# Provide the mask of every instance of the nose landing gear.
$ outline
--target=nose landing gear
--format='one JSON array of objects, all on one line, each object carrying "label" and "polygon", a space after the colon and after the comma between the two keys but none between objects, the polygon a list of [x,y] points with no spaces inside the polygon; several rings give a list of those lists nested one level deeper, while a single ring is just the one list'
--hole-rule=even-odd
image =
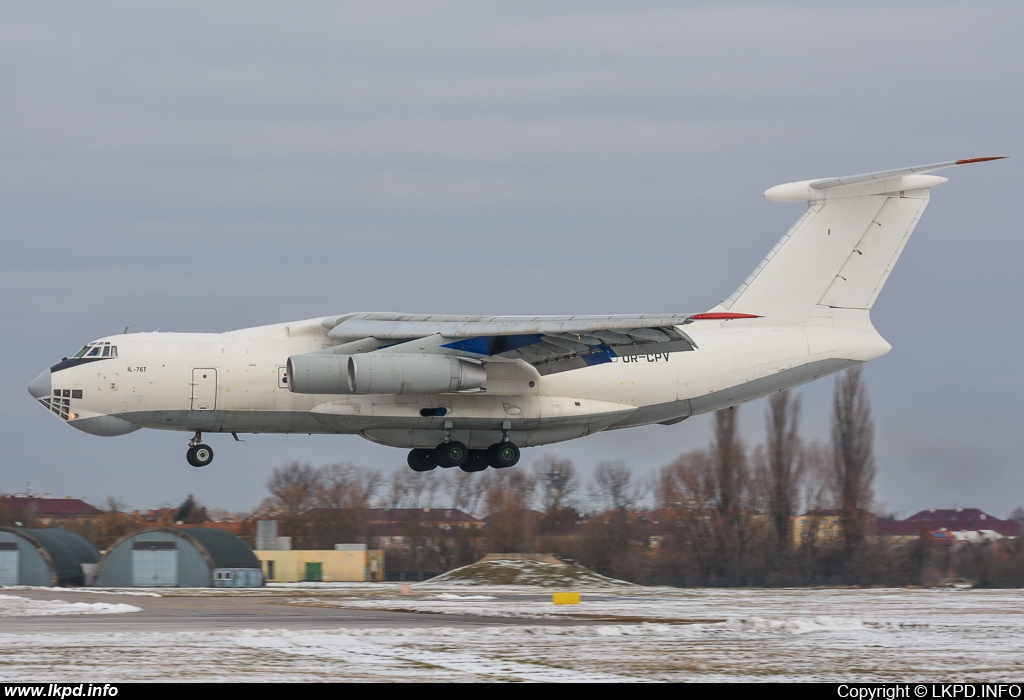
[{"label": "nose landing gear", "polygon": [[197,431],[194,436],[189,442],[189,448],[186,454],[186,459],[189,464],[194,467],[202,467],[206,466],[212,462],[214,454],[212,448],[201,442],[202,438],[201,432]]}]

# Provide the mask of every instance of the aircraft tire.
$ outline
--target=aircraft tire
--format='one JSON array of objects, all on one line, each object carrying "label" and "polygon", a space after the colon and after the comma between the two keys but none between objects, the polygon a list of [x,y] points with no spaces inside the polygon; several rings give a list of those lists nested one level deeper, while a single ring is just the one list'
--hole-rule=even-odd
[{"label": "aircraft tire", "polygon": [[213,461],[214,454],[212,448],[204,444],[199,444],[192,448],[190,451],[192,458],[191,464],[196,467],[205,467]]},{"label": "aircraft tire", "polygon": [[488,463],[492,468],[499,469],[508,468],[516,465],[520,458],[520,449],[513,442],[504,442],[491,445],[487,450]]},{"label": "aircraft tire", "polygon": [[196,462],[195,455],[195,449],[191,447],[186,451],[186,459],[189,465],[195,467],[201,466]]},{"label": "aircraft tire", "polygon": [[438,460],[438,464],[443,468],[461,467],[469,460],[469,451],[464,443],[455,441],[451,441],[446,443],[441,443],[435,450]]},{"label": "aircraft tire", "polygon": [[423,449],[414,449],[409,452],[407,459],[407,464],[413,471],[420,472],[425,472],[435,469],[438,465],[437,456],[435,450]]},{"label": "aircraft tire", "polygon": [[461,471],[472,473],[485,470],[489,466],[488,461],[487,450],[475,449],[468,450],[468,458],[466,463],[460,466]]}]

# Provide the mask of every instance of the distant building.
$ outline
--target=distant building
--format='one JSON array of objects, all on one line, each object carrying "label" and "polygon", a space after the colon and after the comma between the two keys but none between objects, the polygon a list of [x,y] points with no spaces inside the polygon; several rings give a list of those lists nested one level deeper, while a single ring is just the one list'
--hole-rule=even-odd
[{"label": "distant building", "polygon": [[904,522],[922,524],[933,530],[942,529],[953,531],[973,531],[988,530],[996,532],[1005,537],[1017,537],[1022,535],[1022,528],[1021,523],[1011,520],[1002,520],[987,514],[976,508],[956,508],[954,509],[935,509],[923,510],[905,519]]},{"label": "distant building", "polygon": [[32,529],[0,527],[0,586],[26,585],[33,586],[81,586],[90,583],[96,566],[100,559],[100,553],[94,545],[79,534],[60,528]]},{"label": "distant building", "polygon": [[100,515],[104,512],[88,504],[80,499],[70,497],[54,498],[49,495],[39,496],[24,494],[3,494],[0,498],[5,499],[5,505],[17,512],[23,513],[26,518],[42,525],[59,525],[70,519],[90,519]]},{"label": "distant building", "polygon": [[269,582],[370,582],[385,580],[385,556],[382,550],[368,550],[365,544],[338,544],[335,550],[300,550],[280,549],[256,550],[255,555],[260,561],[265,579]]},{"label": "distant building", "polygon": [[923,538],[938,544],[952,545],[960,543],[980,543],[994,541],[999,539],[1020,537],[1023,533],[1021,524],[1016,521],[998,519],[976,508],[957,508],[955,509],[933,509],[923,510],[903,520],[897,521],[883,521],[878,524],[878,534],[893,543],[900,544]]},{"label": "distant building", "polygon": [[95,585],[103,587],[258,587],[264,584],[260,562],[247,544],[234,534],[216,528],[185,528],[157,527],[127,535],[116,542],[101,560]]},{"label": "distant building", "polygon": [[829,545],[841,542],[843,535],[842,511],[836,509],[817,509],[793,517],[793,542],[797,546],[812,542]]}]

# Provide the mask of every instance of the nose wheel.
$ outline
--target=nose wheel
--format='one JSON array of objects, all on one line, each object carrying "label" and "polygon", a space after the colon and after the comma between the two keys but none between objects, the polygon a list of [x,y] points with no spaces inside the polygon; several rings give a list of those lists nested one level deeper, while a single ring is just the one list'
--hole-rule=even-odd
[{"label": "nose wheel", "polygon": [[189,443],[189,448],[186,454],[186,459],[189,464],[194,467],[204,467],[212,462],[214,454],[212,448],[201,442],[202,438],[201,433],[197,431],[194,437]]}]

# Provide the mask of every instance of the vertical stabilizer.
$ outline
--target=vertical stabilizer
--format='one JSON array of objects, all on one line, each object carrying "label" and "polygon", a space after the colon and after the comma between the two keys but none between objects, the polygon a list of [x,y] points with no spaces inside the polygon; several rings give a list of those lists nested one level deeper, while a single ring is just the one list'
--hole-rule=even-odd
[{"label": "vertical stabilizer", "polygon": [[946,182],[946,178],[925,174],[932,171],[992,158],[979,158],[854,176],[789,183],[768,189],[765,196],[776,201],[808,201],[809,208],[736,291],[714,310],[760,315],[777,323],[803,323],[817,306],[869,310],[873,304],[928,203],[932,187]]}]

